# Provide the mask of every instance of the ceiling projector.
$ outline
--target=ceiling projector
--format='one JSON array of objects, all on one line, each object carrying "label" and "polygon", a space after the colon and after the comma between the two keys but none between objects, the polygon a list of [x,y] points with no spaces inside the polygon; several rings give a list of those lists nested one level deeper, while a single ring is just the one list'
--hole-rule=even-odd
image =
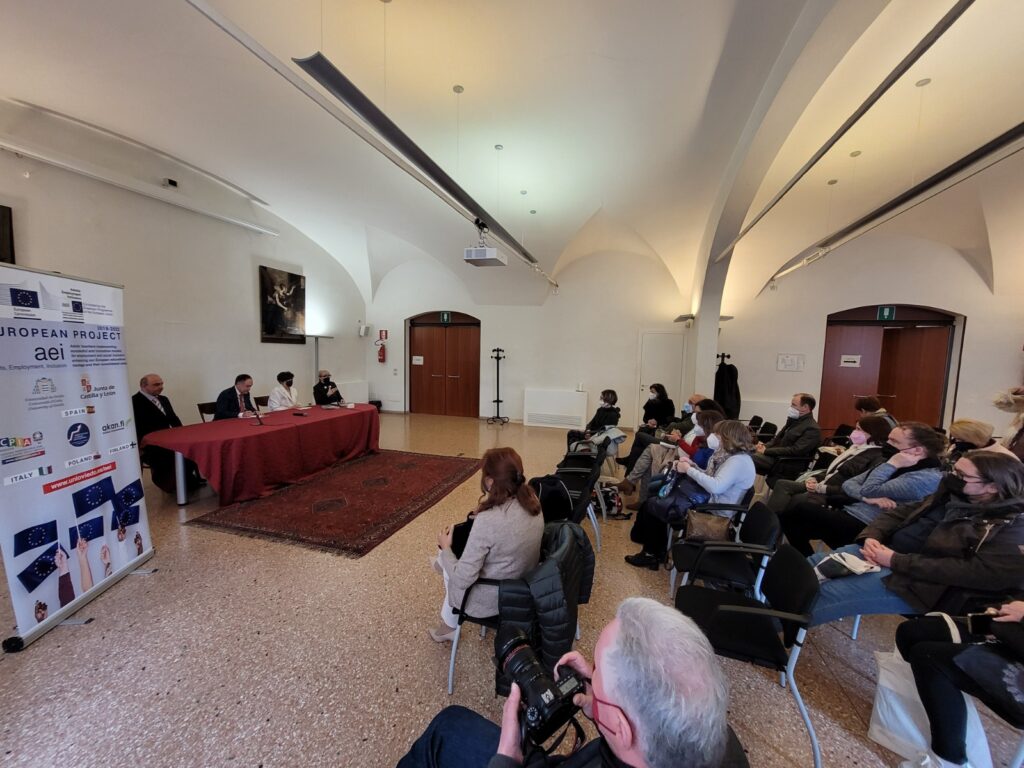
[{"label": "ceiling projector", "polygon": [[499,253],[498,249],[491,247],[478,246],[464,248],[464,263],[476,266],[507,266],[508,262],[507,257],[504,253]]}]

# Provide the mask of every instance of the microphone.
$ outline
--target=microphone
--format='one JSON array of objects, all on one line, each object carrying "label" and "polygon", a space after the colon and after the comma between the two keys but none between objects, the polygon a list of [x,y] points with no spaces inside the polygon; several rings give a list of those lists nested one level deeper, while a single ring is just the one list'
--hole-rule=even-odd
[{"label": "microphone", "polygon": [[264,422],[262,421],[261,414],[259,409],[258,402],[257,404],[254,398],[252,401],[254,406],[254,412],[258,426],[263,426]]}]

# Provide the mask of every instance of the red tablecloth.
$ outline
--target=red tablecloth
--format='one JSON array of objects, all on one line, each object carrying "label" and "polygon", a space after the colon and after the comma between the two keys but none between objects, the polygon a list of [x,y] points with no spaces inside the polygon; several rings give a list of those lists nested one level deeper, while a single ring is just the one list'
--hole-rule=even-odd
[{"label": "red tablecloth", "polygon": [[317,407],[299,411],[290,410],[264,414],[262,427],[252,418],[215,421],[149,433],[142,442],[143,446],[153,445],[180,453],[197,464],[200,472],[218,493],[221,505],[264,496],[283,484],[292,483],[341,460],[348,460],[379,449],[379,417],[375,406],[357,404],[354,409],[324,409]]}]

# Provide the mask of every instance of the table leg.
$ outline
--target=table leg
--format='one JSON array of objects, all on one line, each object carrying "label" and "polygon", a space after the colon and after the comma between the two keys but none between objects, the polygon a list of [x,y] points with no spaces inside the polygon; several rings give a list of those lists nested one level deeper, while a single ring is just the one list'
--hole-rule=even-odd
[{"label": "table leg", "polygon": [[176,491],[176,499],[179,506],[187,504],[188,500],[186,486],[185,466],[183,453],[175,452],[175,469]]}]

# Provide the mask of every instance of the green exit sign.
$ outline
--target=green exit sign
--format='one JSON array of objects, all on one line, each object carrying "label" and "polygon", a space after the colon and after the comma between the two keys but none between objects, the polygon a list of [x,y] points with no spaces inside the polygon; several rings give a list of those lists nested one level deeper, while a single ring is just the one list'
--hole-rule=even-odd
[{"label": "green exit sign", "polygon": [[877,306],[877,320],[882,321],[894,321],[896,317],[896,307],[892,305],[886,306]]},{"label": "green exit sign", "polygon": [[447,311],[440,312],[440,320],[442,324],[450,324],[451,320],[451,313]]}]

